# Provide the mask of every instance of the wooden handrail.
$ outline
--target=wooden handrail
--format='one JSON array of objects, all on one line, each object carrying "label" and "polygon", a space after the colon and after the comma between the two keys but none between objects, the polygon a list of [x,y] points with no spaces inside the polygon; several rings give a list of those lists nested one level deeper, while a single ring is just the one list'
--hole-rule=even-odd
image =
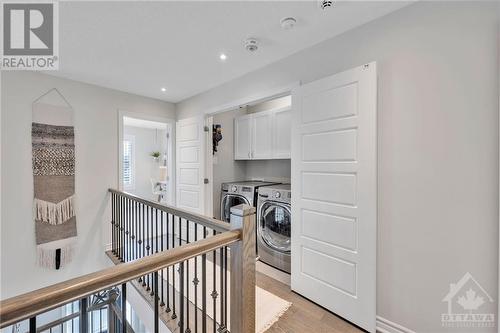
[{"label": "wooden handrail", "polygon": [[134,279],[176,264],[200,255],[234,243],[242,239],[242,229],[236,229],[178,247],[133,261],[98,271],[30,292],[4,300],[0,302],[0,328],[1,328],[50,310],[67,303],[84,297],[104,289],[124,283]]},{"label": "wooden handrail", "polygon": [[202,225],[217,231],[222,232],[227,231],[231,229],[229,224],[219,220],[178,208],[162,204],[137,196],[133,194],[118,190],[114,189],[109,189],[109,193],[114,193],[121,196],[149,206],[162,211],[173,215]]}]

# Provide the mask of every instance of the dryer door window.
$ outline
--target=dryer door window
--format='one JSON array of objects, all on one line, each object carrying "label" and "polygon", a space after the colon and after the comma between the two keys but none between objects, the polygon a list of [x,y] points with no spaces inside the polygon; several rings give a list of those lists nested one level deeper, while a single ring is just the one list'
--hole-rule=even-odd
[{"label": "dryer door window", "polygon": [[273,249],[281,252],[288,253],[290,252],[291,244],[290,238],[291,234],[291,214],[289,206],[274,202],[267,202],[262,205],[259,224],[259,235],[265,243]]},{"label": "dryer door window", "polygon": [[231,207],[236,206],[241,204],[245,204],[249,205],[250,204],[246,198],[242,196],[238,195],[228,194],[223,197],[221,204],[221,220],[226,222],[230,222],[230,211]]}]

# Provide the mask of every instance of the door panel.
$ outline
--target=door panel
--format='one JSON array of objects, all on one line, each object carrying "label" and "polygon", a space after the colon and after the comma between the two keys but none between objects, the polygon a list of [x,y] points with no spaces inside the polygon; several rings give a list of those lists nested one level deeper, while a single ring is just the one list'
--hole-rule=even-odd
[{"label": "door panel", "polygon": [[273,149],[273,158],[285,159],[289,159],[291,155],[291,111],[290,107],[280,111],[276,111],[274,114],[273,124],[273,134],[274,138]]},{"label": "door panel", "polygon": [[294,218],[292,233],[292,289],[370,332],[375,332],[376,312],[376,205],[377,199],[376,174],[376,63],[372,63],[298,87],[292,94],[292,211]]},{"label": "door panel", "polygon": [[204,170],[204,144],[203,140],[204,128],[204,119],[200,117],[178,120],[176,129],[177,163],[177,206],[200,214],[204,214],[204,186],[203,182]]},{"label": "door panel", "polygon": [[244,160],[251,159],[251,149],[252,144],[251,140],[252,134],[252,118],[249,116],[235,118],[234,123],[234,150],[235,159]]},{"label": "door panel", "polygon": [[253,115],[252,121],[253,141],[253,146],[251,156],[254,159],[268,159],[272,158],[272,112],[260,112]]}]

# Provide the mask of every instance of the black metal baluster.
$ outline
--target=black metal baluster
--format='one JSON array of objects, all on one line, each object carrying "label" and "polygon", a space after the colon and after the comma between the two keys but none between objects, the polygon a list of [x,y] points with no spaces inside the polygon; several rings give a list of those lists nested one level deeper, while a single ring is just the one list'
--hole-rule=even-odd
[{"label": "black metal baluster", "polygon": [[[186,312],[186,333],[190,333],[191,331],[189,322],[190,318],[190,307],[189,305],[190,301],[189,296],[190,292],[189,273],[189,258],[186,262],[186,305],[187,303]],[[189,245],[189,227],[190,221],[186,219],[186,241]]]},{"label": "black metal baluster", "polygon": [[120,196],[116,195],[115,200],[115,220],[116,218],[115,225],[115,234],[116,248],[116,252],[115,254],[118,259],[120,259],[120,252],[119,245],[120,247],[119,227],[120,218],[119,213],[119,197]]},{"label": "black metal baluster", "polygon": [[125,262],[129,262],[129,254],[130,250],[129,241],[129,222],[130,218],[129,203],[129,199],[125,198],[125,246]]},{"label": "black metal baluster", "polygon": [[[213,290],[211,294],[211,296],[213,299],[213,319],[214,323],[213,328],[213,333],[216,333],[217,327],[217,318],[216,303],[218,295],[216,288],[216,251],[215,249],[212,253],[213,263]],[[217,231],[213,230],[213,235],[215,235]]]},{"label": "black metal baluster", "polygon": [[[158,253],[158,211],[155,207],[154,211],[153,208],[151,208],[152,213],[154,212],[154,218],[155,226],[154,233],[151,235],[154,237],[153,241],[154,249],[155,250],[151,252]],[[152,290],[150,295],[157,295],[154,290]]]},{"label": "black metal baluster", "polygon": [[[164,299],[164,269],[162,269],[161,272],[161,300],[160,305],[161,307],[165,306]],[[164,218],[164,213],[162,210],[161,215],[160,223],[161,227],[161,252],[165,251],[164,250],[164,242],[163,237],[164,237],[163,233],[164,229],[163,216]]]},{"label": "black metal baluster", "polygon": [[155,230],[156,232],[155,239],[156,237],[155,242],[156,242],[155,247],[155,253],[158,253],[159,245],[159,226],[158,211],[159,210],[155,209]]},{"label": "black metal baluster", "polygon": [[156,270],[154,273],[154,333],[158,333],[159,331],[159,308],[158,299],[159,301],[158,292],[158,273]]},{"label": "black metal baluster", "polygon": [[124,215],[123,212],[123,198],[124,197],[120,196],[120,261],[123,262],[124,262],[124,244],[123,231],[124,233],[123,220]]},{"label": "black metal baluster", "polygon": [[[144,204],[141,204],[141,220],[140,224],[141,230],[141,241],[142,245],[141,258],[144,257],[145,251],[145,232],[144,227],[145,229],[144,216]],[[143,288],[146,284],[145,283],[145,276],[142,276],[139,280],[139,282],[143,282],[142,283]]]},{"label": "black metal baluster", "polygon": [[[176,311],[175,292],[176,294],[175,287],[175,280],[176,282],[175,275],[175,265],[173,265],[172,268],[172,287],[173,285],[172,292],[172,296],[173,300],[172,302],[173,310],[172,319],[176,319],[177,318]],[[175,248],[175,215],[172,215],[172,248]]]},{"label": "black metal baluster", "polygon": [[[148,221],[150,222],[150,232],[149,236],[150,242],[149,241],[150,249],[150,250],[148,254],[151,255],[154,253],[154,219],[153,215],[154,212],[153,207],[149,207],[150,215],[150,217]],[[153,274],[151,273],[149,274],[150,286],[151,291],[150,295],[153,295],[154,292],[153,287]]]},{"label": "black metal baluster", "polygon": [[221,248],[219,249],[220,261],[220,296],[219,300],[220,308],[220,319],[219,332],[223,332],[224,330],[224,319],[225,321],[224,314],[223,310],[224,308],[224,278],[223,280],[224,274],[224,267],[223,262],[224,264],[224,259],[223,254],[224,256],[223,249]]},{"label": "black metal baluster", "polygon": [[179,283],[180,283],[179,287],[180,291],[179,299],[180,305],[179,303],[180,313],[180,317],[179,321],[180,333],[184,332],[184,297],[184,262],[179,263]]},{"label": "black metal baluster", "polygon": [[[206,272],[206,254],[203,254],[202,257],[202,310],[202,333],[206,333],[207,331],[207,319],[206,321],[207,316],[206,309],[207,305],[206,298],[207,289]],[[206,227],[204,225],[203,229],[205,234]]]},{"label": "black metal baluster", "polygon": [[121,297],[122,323],[122,332],[125,333],[126,331],[126,325],[127,321],[126,316],[126,283],[123,283],[121,287],[121,291],[122,291]]},{"label": "black metal baluster", "polygon": [[133,201],[129,199],[128,204],[128,208],[129,212],[128,217],[129,222],[128,223],[128,239],[129,243],[128,250],[129,254],[128,255],[128,261],[132,261],[134,258],[132,255],[134,254],[133,249],[134,249],[134,245],[133,232],[132,226],[134,213],[132,209],[133,205]]},{"label": "black metal baluster", "polygon": [[29,333],[36,333],[36,316],[29,318]]},{"label": "black metal baluster", "polygon": [[126,233],[127,229],[127,198],[123,197],[123,242],[124,246],[123,259],[124,262],[127,262],[127,237]]},{"label": "black metal baluster", "polygon": [[85,297],[80,300],[80,319],[79,317],[80,323],[80,332],[83,333],[87,333],[88,331],[88,322],[87,303],[87,298]]},{"label": "black metal baluster", "polygon": [[125,245],[125,198],[123,197],[121,197],[121,205],[120,203],[121,209],[121,229],[120,227],[121,235],[121,249],[122,247],[121,260],[123,262],[125,262],[125,250],[126,252]]},{"label": "black metal baluster", "polygon": [[134,206],[134,246],[134,258],[135,260],[139,258],[138,249],[139,232],[138,228],[139,218],[139,213],[138,209],[139,207],[139,203],[135,201]]},{"label": "black metal baluster", "polygon": [[[166,311],[167,313],[171,311],[170,306],[170,277],[169,279],[170,272],[170,267],[165,268],[167,269],[167,292],[166,296],[167,302]],[[169,236],[168,238],[169,232],[169,220],[170,218],[168,213],[166,213],[166,236],[165,234],[166,240],[166,245],[167,251],[170,247],[169,246]]]},{"label": "black metal baluster", "polygon": [[118,258],[121,262],[122,256],[122,248],[121,229],[121,196],[118,196],[117,201],[117,220],[118,218],[117,224],[117,228],[118,244],[119,248],[118,249]]},{"label": "black metal baluster", "polygon": [[[184,318],[184,296],[185,298],[184,291],[184,286],[183,279],[184,273],[183,268],[183,263],[182,263],[178,265],[179,281],[179,299],[180,305],[179,303],[180,315],[180,322],[184,323],[183,322]],[[179,235],[178,233],[179,246],[182,246],[182,219],[183,218],[179,217],[178,230]],[[181,333],[182,333],[184,329],[183,330],[183,325],[180,330]]]},{"label": "black metal baluster", "polygon": [[227,326],[228,318],[227,308],[228,310],[228,300],[227,302],[228,296],[228,284],[227,286],[228,280],[227,278],[228,274],[228,248],[226,245],[224,248],[224,300],[224,326],[226,333],[228,328]]},{"label": "black metal baluster", "polygon": [[[146,238],[147,244],[146,248],[147,250],[146,256],[150,256],[151,242],[149,226],[151,224],[149,223],[150,219],[150,211],[149,206],[146,206],[146,222],[145,220],[146,228],[146,234],[147,240]],[[149,273],[146,277],[147,283],[146,281],[147,288],[146,286],[146,291],[150,291],[151,290],[150,285],[150,275]]]},{"label": "black metal baluster", "polygon": [[[194,329],[195,333],[199,332],[198,331],[198,307],[197,303],[198,291],[198,286],[199,282],[198,277],[198,266],[197,268],[198,261],[198,257],[197,255],[194,259],[194,277],[193,281],[194,287],[194,306],[195,312]],[[198,224],[194,222],[194,240],[196,243],[197,239],[198,229]]]},{"label": "black metal baluster", "polygon": [[115,254],[115,220],[114,207],[115,209],[114,200],[115,194],[113,193],[111,193],[111,215],[112,213],[111,222],[111,228],[112,246],[112,253]]}]

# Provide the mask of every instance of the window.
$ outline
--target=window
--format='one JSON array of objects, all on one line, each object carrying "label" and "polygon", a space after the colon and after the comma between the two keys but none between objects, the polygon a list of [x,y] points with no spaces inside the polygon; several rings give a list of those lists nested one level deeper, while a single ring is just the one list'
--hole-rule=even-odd
[{"label": "window", "polygon": [[122,177],[123,181],[123,185],[125,189],[133,189],[135,184],[135,137],[130,135],[125,135],[123,142],[123,171]]}]

